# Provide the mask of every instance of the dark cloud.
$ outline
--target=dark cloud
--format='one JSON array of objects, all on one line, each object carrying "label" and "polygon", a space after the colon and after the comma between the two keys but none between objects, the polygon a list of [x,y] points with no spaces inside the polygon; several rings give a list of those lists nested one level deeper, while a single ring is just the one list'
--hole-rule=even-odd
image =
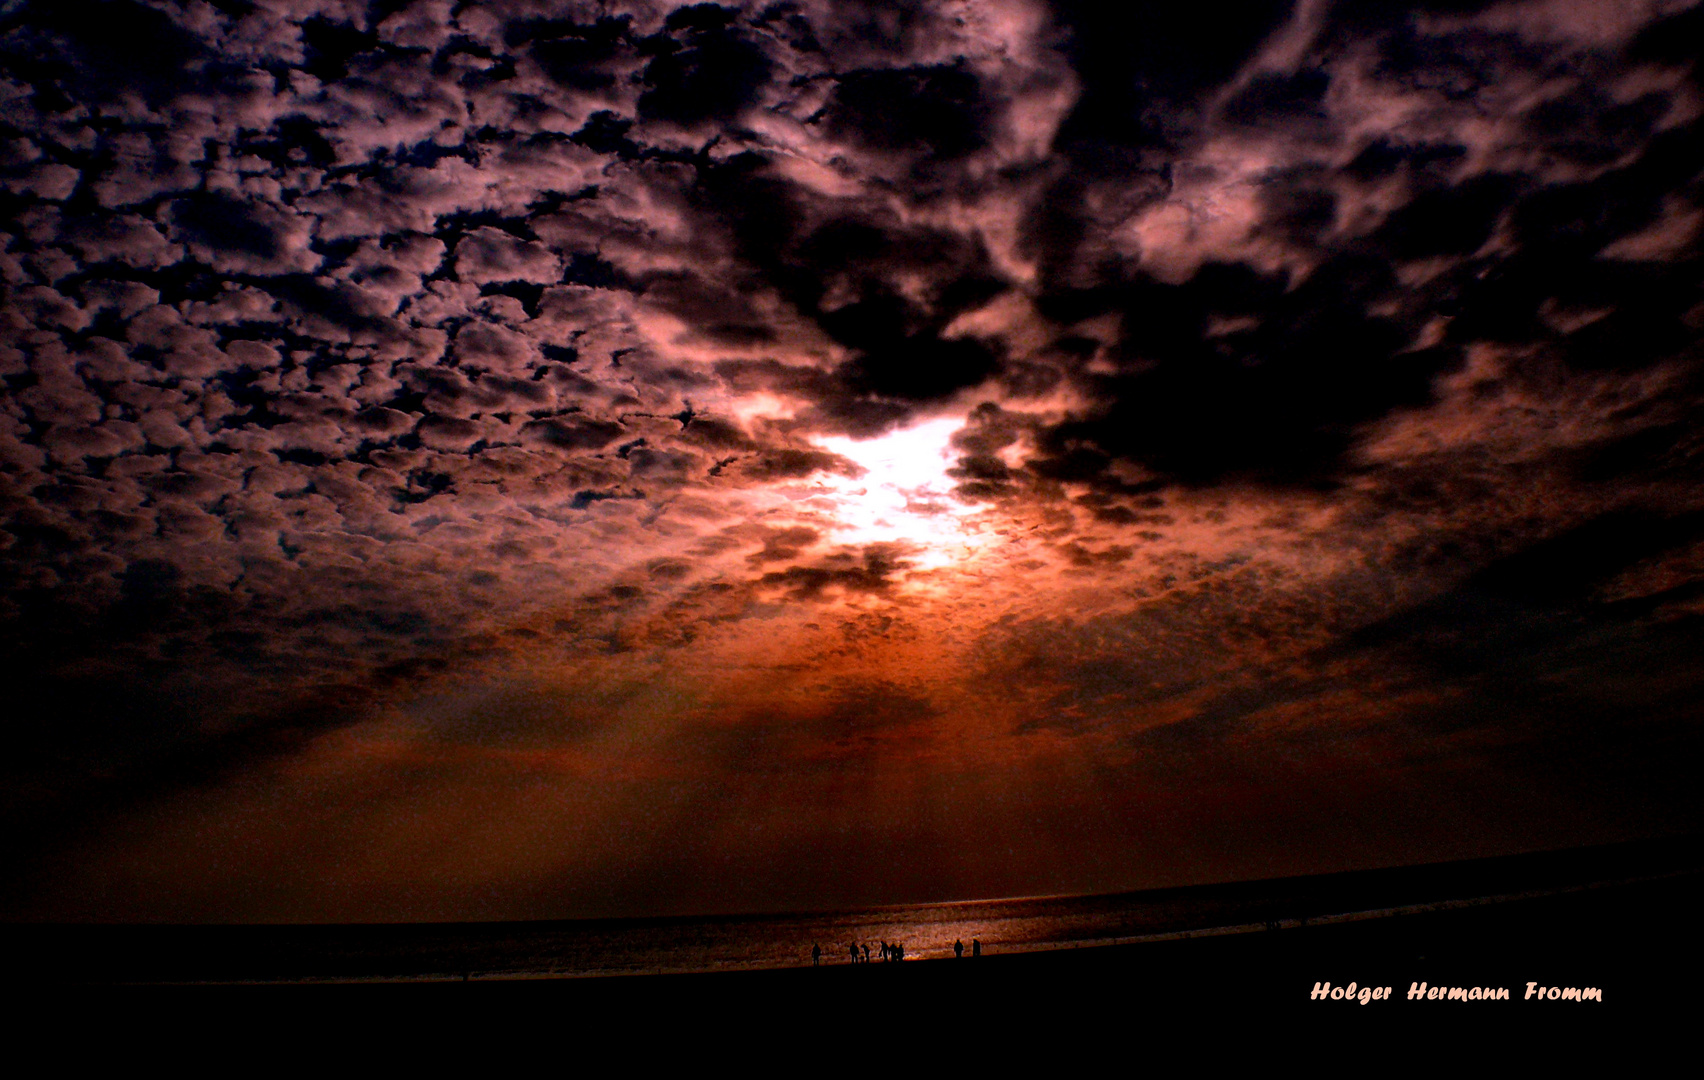
[{"label": "dark cloud", "polygon": [[687,124],[734,120],[755,98],[770,77],[774,65],[761,48],[738,29],[739,11],[705,3],[675,9],[664,21],[663,32],[639,43],[640,54],[652,56],[640,75],[647,88],[638,99],[639,116]]},{"label": "dark cloud", "polygon": [[[1413,330],[1390,318],[1368,315],[1371,303],[1396,285],[1384,262],[1346,255],[1321,266],[1294,289],[1241,265],[1207,264],[1185,283],[1136,282],[1089,303],[1116,307],[1128,331],[1119,345],[1121,372],[1095,379],[1095,394],[1107,403],[1094,414],[1053,427],[1042,442],[1051,453],[1033,466],[1063,478],[1089,480],[1117,458],[1133,459],[1161,476],[1191,483],[1214,482],[1237,474],[1281,483],[1327,478],[1353,443],[1352,429],[1401,405],[1421,405],[1429,398],[1431,380],[1454,363],[1449,352],[1406,350]],[[1208,332],[1213,320],[1248,319],[1248,328],[1214,336]]]},{"label": "dark cloud", "polygon": [[851,71],[837,78],[826,119],[831,129],[847,135],[860,144],[882,151],[911,151],[939,157],[959,157],[985,147],[992,109],[974,73],[962,67],[935,66],[924,68]]},{"label": "dark cloud", "polygon": [[[631,40],[631,20],[605,17],[583,26],[566,19],[524,19],[509,23],[504,34],[505,43],[511,46],[530,44],[530,54],[552,80],[570,89],[586,91],[604,90],[615,86],[620,68],[616,62],[622,57]],[[609,112],[594,115],[613,117]]]},{"label": "dark cloud", "polygon": [[[1519,119],[1523,152],[1548,154],[1519,169],[1472,168],[1461,145],[1402,143],[1382,133],[1341,164],[1275,170],[1262,182],[1261,220],[1248,232],[1319,253],[1270,276],[1245,263],[1203,263],[1187,280],[1162,283],[1110,267],[1083,288],[1081,245],[1093,232],[1087,222],[1040,219],[1048,243],[1072,242],[1057,288],[1041,293],[1041,310],[1063,323],[1116,313],[1119,329],[1113,361],[1133,373],[1099,373],[1084,387],[1097,405],[1051,433],[1052,460],[1098,453],[1191,483],[1241,476],[1279,482],[1316,481],[1343,470],[1357,427],[1397,409],[1425,404],[1432,381],[1460,364],[1460,349],[1477,340],[1546,342],[1537,308],[1577,289],[1596,293],[1591,321],[1564,332],[1559,353],[1577,365],[1642,366],[1679,355],[1689,334],[1678,322],[1695,302],[1684,263],[1668,263],[1663,273],[1681,291],[1622,293],[1608,281],[1628,272],[1598,253],[1657,221],[1660,201],[1698,176],[1701,164],[1677,149],[1698,144],[1690,122],[1652,131],[1669,107],[1666,91],[1613,99],[1583,80],[1532,107]],[[1333,128],[1355,91],[1333,105],[1330,49],[1314,55],[1324,67],[1254,73],[1213,115],[1203,114],[1185,142],[1153,143],[1146,161],[1187,164],[1192,141],[1286,139],[1306,156],[1309,143],[1339,138]],[[1421,31],[1417,19],[1380,16],[1378,37],[1387,60],[1373,78],[1396,78],[1400,93],[1467,101],[1492,93],[1495,75],[1434,85],[1463,56],[1494,56],[1508,70],[1547,71],[1548,57],[1518,35]],[[1370,232],[1346,227],[1350,184],[1402,183],[1405,197]],[[1405,264],[1429,259],[1459,261],[1459,269],[1417,289],[1403,276]],[[1317,44],[1340,32],[1362,42],[1370,14],[1345,9]],[[1442,319],[1449,328],[1438,345],[1417,347],[1421,326]],[[1588,179],[1548,177],[1566,161],[1600,168]],[[1164,197],[1134,178],[1135,213]]]},{"label": "dark cloud", "polygon": [[[782,590],[791,601],[819,601],[828,599],[835,594],[878,594],[888,592],[894,585],[894,575],[903,563],[903,554],[888,547],[872,545],[858,558],[842,555],[826,565],[799,565],[765,573],[758,580],[758,586]],[[801,547],[777,550],[777,558],[790,558],[796,555]]]},{"label": "dark cloud", "polygon": [[1323,104],[1331,81],[1329,74],[1316,68],[1293,73],[1272,73],[1256,76],[1223,106],[1220,115],[1230,123],[1253,126],[1281,125],[1294,129],[1311,120],[1325,122],[1328,117]]},{"label": "dark cloud", "polygon": [[745,717],[727,729],[714,731],[715,751],[732,759],[739,772],[796,774],[802,770],[830,770],[865,756],[883,744],[903,743],[916,738],[918,730],[939,713],[935,705],[898,685],[879,681],[846,680],[823,687],[811,687],[778,715],[768,714]]},{"label": "dark cloud", "polygon": [[[1291,4],[1277,1],[1242,5],[1234,12],[1161,5],[1113,6],[1071,1],[1054,5],[1069,36],[1065,48],[1083,85],[1082,97],[1062,126],[1061,137],[1067,152],[1093,165],[1098,155],[1140,153],[1145,146],[1163,145],[1199,119],[1194,113],[1207,95],[1227,82],[1260,44],[1291,14]],[[1103,166],[1115,166],[1115,159],[1102,159]]]},{"label": "dark cloud", "polygon": [[196,84],[212,54],[202,39],[162,11],[134,0],[69,0],[65,4],[13,6],[5,25],[7,53],[37,80],[52,102],[69,104],[81,98],[105,102],[128,90],[140,92],[152,105],[168,101]]}]

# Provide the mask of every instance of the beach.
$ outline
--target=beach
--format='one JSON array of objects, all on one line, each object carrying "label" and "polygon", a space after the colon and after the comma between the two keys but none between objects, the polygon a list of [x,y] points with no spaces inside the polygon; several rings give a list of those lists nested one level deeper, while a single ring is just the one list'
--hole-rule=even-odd
[{"label": "beach", "polygon": [[[809,1010],[986,1016],[1016,1005],[1057,1013],[1118,1011],[1313,1017],[1547,1017],[1651,1014],[1697,998],[1689,976],[1704,949],[1696,918],[1704,888],[1696,837],[1462,863],[1096,897],[904,906],[845,913],[572,923],[338,927],[7,927],[8,950],[33,982],[110,1002],[261,1001],[298,1005],[377,997],[431,1007],[518,1005],[589,1013],[654,1008],[672,1012],[741,1007],[778,1017]],[[906,946],[906,961],[851,962],[845,938],[875,930]],[[824,949],[819,965],[809,956],[813,933]]]}]

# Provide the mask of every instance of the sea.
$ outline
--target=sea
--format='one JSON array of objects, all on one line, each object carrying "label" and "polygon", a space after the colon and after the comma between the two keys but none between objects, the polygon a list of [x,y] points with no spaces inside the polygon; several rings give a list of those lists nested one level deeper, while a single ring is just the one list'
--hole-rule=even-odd
[{"label": "sea", "polygon": [[[1182,897],[1157,901],[1123,897],[1048,897],[891,906],[822,913],[511,925],[506,933],[495,925],[473,935],[459,927],[434,942],[424,927],[392,932],[415,939],[406,950],[423,962],[429,954],[443,957],[438,971],[421,975],[519,978],[687,973],[851,964],[855,948],[858,963],[908,961],[1086,947],[1263,929],[1266,923],[1230,923]],[[884,945],[904,950],[892,959],[884,959]]]},{"label": "sea", "polygon": [[978,949],[985,956],[1239,934],[1460,908],[1581,890],[1704,867],[1704,838],[1689,838],[1419,866],[1087,896],[1032,897],[886,906],[824,912],[563,921],[352,925],[13,925],[0,928],[0,944],[17,970],[60,981],[103,983],[314,982],[584,978],[751,970],[851,964],[853,954],[882,965],[885,945],[902,947],[905,961],[951,958],[962,943],[967,961]]}]

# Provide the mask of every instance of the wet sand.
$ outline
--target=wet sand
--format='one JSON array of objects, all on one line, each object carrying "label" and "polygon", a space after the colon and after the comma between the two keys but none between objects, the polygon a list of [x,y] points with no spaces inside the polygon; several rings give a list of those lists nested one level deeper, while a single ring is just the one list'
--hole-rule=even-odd
[{"label": "wet sand", "polygon": [[[1438,910],[1164,941],[905,963],[559,982],[531,990],[567,1003],[655,1002],[686,1006],[696,999],[741,999],[788,1011],[821,1009],[854,1015],[875,1003],[912,1015],[938,1011],[962,1018],[998,1016],[1016,1006],[1057,1015],[1177,1013],[1364,1019],[1373,1016],[1580,1018],[1665,1013],[1704,1005],[1696,975],[1704,958],[1704,872],[1692,871],[1650,880],[1605,885],[1544,896]],[[1428,988],[1507,988],[1509,1001],[1409,998],[1417,982]],[[1393,989],[1389,1001],[1310,997],[1319,984]],[[1536,987],[1597,989],[1600,1002],[1539,998]],[[493,994],[515,993],[522,983],[490,983]]]},{"label": "wet sand", "polygon": [[[304,1013],[324,1019],[399,1009],[417,1020],[438,1016],[465,1022],[592,1024],[650,1016],[700,1030],[736,1024],[777,1032],[859,1031],[877,1024],[914,1035],[1041,1040],[1048,1025],[1114,1030],[1181,1020],[1323,1024],[1490,1025],[1537,1022],[1585,1031],[1614,1018],[1661,1024],[1701,1005],[1695,976],[1704,953],[1704,872],[1693,840],[1399,871],[1392,877],[1343,876],[1312,880],[1313,906],[1347,898],[1389,897],[1387,887],[1406,889],[1413,903],[1400,912],[1363,907],[1357,916],[1297,918],[1273,907],[1261,929],[1013,954],[855,965],[844,962],[772,970],[596,978],[536,979],[481,972],[466,982],[404,977],[383,982],[303,980],[265,984],[84,984],[50,987],[41,1001],[69,1007],[239,1015],[249,1022]],[[1507,991],[1507,1000],[1410,997],[1417,986]],[[1459,895],[1461,885],[1502,884],[1504,900]],[[1262,895],[1306,896],[1287,885]],[[1391,988],[1362,1004],[1360,990]],[[1355,984],[1346,998],[1328,995]]]}]

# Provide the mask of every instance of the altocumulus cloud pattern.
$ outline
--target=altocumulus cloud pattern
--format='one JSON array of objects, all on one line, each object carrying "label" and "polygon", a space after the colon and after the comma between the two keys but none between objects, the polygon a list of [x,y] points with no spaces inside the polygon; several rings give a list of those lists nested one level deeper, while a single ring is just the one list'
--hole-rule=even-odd
[{"label": "altocumulus cloud pattern", "polygon": [[1666,0],[1192,5],[988,2],[591,3],[572,0],[6,0],[0,16],[0,636],[10,690],[5,814],[16,911],[153,917],[444,917],[651,912],[1092,889],[1474,854],[1633,835],[1693,819],[1704,505],[1700,473],[1701,14]]}]

